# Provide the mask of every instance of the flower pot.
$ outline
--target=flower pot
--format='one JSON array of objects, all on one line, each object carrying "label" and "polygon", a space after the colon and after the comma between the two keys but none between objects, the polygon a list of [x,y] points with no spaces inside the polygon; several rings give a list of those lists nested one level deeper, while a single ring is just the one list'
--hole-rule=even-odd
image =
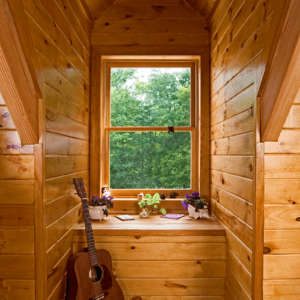
[{"label": "flower pot", "polygon": [[189,216],[195,219],[202,219],[209,218],[209,217],[208,209],[206,208],[200,209],[199,208],[197,212],[195,211],[195,207],[193,207],[193,206],[189,204],[188,207]]},{"label": "flower pot", "polygon": [[108,208],[106,207],[108,206],[89,206],[90,219],[91,218],[93,220],[102,220],[104,217],[105,216],[103,211]]}]

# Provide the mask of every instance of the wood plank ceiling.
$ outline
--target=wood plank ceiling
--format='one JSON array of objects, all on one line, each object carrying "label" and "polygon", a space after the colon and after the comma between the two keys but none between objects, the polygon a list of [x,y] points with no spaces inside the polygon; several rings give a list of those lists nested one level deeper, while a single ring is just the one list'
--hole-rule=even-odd
[{"label": "wood plank ceiling", "polygon": [[[119,6],[121,1],[123,5],[145,4],[157,6],[168,5],[178,5],[178,3],[184,4],[185,0],[125,0],[120,1],[116,0],[85,0],[87,4],[94,19],[98,17],[109,7],[119,1]],[[207,20],[211,14],[214,10],[220,0],[186,0],[187,3],[191,6]]]},{"label": "wood plank ceiling", "polygon": [[207,21],[218,0],[101,0],[85,0],[89,7],[94,18],[94,28],[92,34],[92,45],[101,55],[133,54],[150,55],[199,55],[205,52],[209,46]]}]

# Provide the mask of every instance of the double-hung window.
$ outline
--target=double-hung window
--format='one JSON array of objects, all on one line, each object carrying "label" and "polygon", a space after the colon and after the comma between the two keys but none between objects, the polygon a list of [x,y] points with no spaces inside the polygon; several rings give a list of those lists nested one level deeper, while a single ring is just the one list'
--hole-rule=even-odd
[{"label": "double-hung window", "polygon": [[199,187],[199,132],[198,128],[199,120],[199,109],[197,100],[199,93],[198,60],[170,59],[166,60],[158,59],[151,60],[135,59],[122,60],[108,59],[104,61],[105,87],[103,94],[105,98],[104,143],[105,147],[103,163],[103,180],[102,184],[107,186],[113,196],[122,197],[132,197],[141,192],[146,193],[165,193],[167,197],[173,192],[177,192],[179,196],[196,191]]}]

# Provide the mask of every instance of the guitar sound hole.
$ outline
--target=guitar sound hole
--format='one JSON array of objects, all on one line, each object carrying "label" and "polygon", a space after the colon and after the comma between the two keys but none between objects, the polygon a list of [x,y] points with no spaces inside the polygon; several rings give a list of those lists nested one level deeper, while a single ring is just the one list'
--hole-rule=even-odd
[{"label": "guitar sound hole", "polygon": [[91,267],[89,273],[89,278],[92,282],[96,282],[101,280],[103,276],[103,272],[102,268],[98,267],[100,266],[94,266],[96,267]]}]

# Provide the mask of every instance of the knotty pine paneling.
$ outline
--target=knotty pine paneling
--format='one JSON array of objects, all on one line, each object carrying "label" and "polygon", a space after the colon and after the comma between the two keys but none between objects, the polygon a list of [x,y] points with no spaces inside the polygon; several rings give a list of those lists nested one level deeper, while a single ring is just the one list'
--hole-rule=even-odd
[{"label": "knotty pine paneling", "polygon": [[13,300],[18,299],[27,300],[31,300],[35,299],[35,281],[33,280],[16,280],[6,279],[0,281],[0,296],[2,299]]},{"label": "knotty pine paneling", "polygon": [[300,262],[299,241],[297,237],[299,233],[299,220],[300,216],[299,203],[299,195],[300,173],[298,169],[298,165],[300,149],[298,138],[300,131],[300,127],[299,100],[296,98],[279,137],[278,142],[265,142],[265,195],[264,208],[265,212],[264,221],[264,299],[296,299],[300,297],[299,282],[299,266]]},{"label": "knotty pine paneling", "polygon": [[156,5],[150,3],[155,3],[155,1],[117,1],[96,18],[92,35],[92,44],[99,53],[109,55],[119,54],[124,55],[128,54],[147,55],[198,55],[203,53],[208,49],[209,43],[209,36],[207,22],[203,16],[185,0],[179,1],[156,1]]},{"label": "knotty pine paneling", "polygon": [[9,300],[20,299],[33,300],[35,296],[35,281],[34,230],[34,152],[33,146],[22,146],[20,138],[16,129],[12,118],[1,95],[0,90],[0,298]]},{"label": "knotty pine paneling", "polygon": [[[114,274],[121,287],[126,299],[131,300],[136,298],[146,300],[164,299],[169,300],[182,299],[186,300],[191,299],[220,300],[224,299],[225,258],[226,254],[224,236],[180,236],[176,235],[160,236],[148,236],[146,232],[141,231],[141,236],[124,236],[120,235],[110,236],[111,235],[103,236],[101,232],[95,232],[95,240],[96,248],[100,249],[103,248],[109,250],[112,257],[112,263]],[[86,238],[82,228],[81,230],[77,229],[74,233],[73,243],[73,252],[77,252],[86,246]],[[114,233],[118,235],[118,230]]]},{"label": "knotty pine paneling", "polygon": [[273,13],[276,5],[276,1],[244,0],[230,1],[221,1],[210,21],[211,87],[211,125],[210,129],[211,143],[211,201],[212,211],[220,220],[226,228],[227,240],[226,283],[227,291],[224,299],[252,299],[252,252],[254,237],[254,217],[253,206],[254,200],[255,152],[256,134],[255,130],[256,122],[256,101],[257,85],[261,84],[256,80],[258,71],[264,70],[265,65],[261,65],[262,54],[264,50],[265,41],[270,33]]},{"label": "knotty pine paneling", "polygon": [[68,0],[61,0],[49,1],[45,0],[37,1],[23,1],[30,30],[36,53],[44,79],[43,98],[45,105],[44,121],[45,125],[44,140],[45,145],[44,190],[44,198],[45,246],[46,250],[45,254],[47,283],[46,291],[47,299],[58,300],[62,298],[65,292],[65,282],[66,262],[72,251],[72,235],[71,229],[77,222],[81,215],[81,203],[73,188],[72,179],[79,176],[85,179],[85,184],[89,185],[89,136],[90,114],[90,75],[91,25],[78,4]]}]

